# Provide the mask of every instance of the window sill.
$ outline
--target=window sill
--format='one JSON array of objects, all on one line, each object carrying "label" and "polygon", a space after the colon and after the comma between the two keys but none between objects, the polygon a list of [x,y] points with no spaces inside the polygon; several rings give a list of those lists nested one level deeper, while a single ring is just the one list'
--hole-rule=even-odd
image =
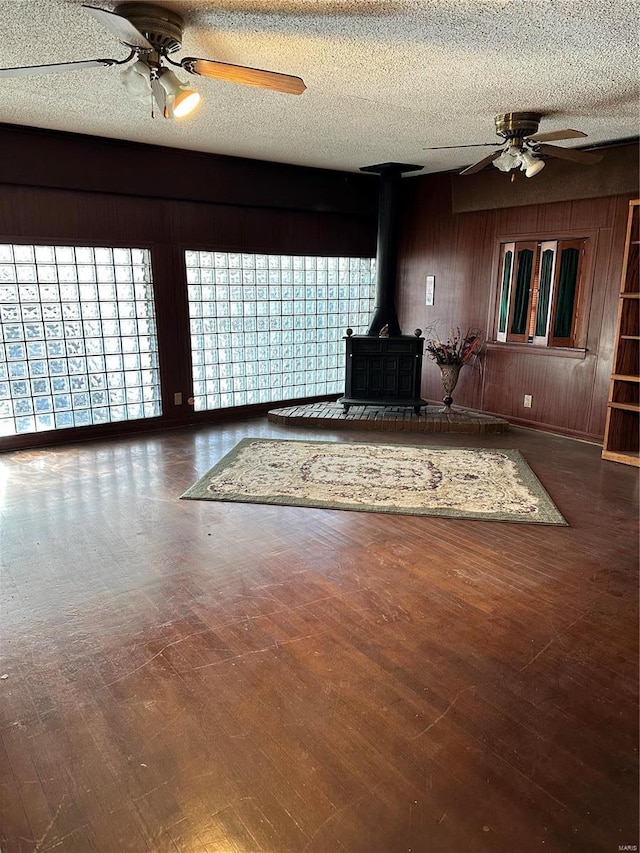
[{"label": "window sill", "polygon": [[588,352],[587,348],[548,347],[529,344],[505,342],[489,341],[485,343],[486,350],[495,350],[534,354],[544,356],[550,356],[579,359],[584,360]]}]

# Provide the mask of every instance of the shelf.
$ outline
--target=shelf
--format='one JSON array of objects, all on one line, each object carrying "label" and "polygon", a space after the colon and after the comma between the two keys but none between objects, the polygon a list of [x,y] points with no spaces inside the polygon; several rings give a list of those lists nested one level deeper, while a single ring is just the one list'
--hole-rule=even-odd
[{"label": "shelf", "polygon": [[615,343],[609,400],[607,406],[602,458],[614,462],[640,467],[640,394],[638,370],[640,351],[640,294],[638,291],[638,266],[640,255],[639,247],[640,201],[630,201],[619,297]]},{"label": "shelf", "polygon": [[636,413],[640,413],[640,404],[634,403],[608,402],[608,407],[612,409],[616,409]]},{"label": "shelf", "polygon": [[640,467],[640,451],[628,451],[620,450],[616,451],[610,450],[603,450],[602,454],[602,458],[609,461],[619,462],[625,464]]}]

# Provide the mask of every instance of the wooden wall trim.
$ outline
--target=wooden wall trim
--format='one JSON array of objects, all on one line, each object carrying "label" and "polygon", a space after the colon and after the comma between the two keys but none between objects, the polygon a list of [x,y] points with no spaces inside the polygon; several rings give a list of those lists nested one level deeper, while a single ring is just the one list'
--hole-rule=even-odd
[{"label": "wooden wall trim", "polygon": [[585,348],[547,347],[534,345],[510,342],[486,341],[485,350],[499,350],[505,352],[525,353],[531,356],[584,359],[589,351]]}]

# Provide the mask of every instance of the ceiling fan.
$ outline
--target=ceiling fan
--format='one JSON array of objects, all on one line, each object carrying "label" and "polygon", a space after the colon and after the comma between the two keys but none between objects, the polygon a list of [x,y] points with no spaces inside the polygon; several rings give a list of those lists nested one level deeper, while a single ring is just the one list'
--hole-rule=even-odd
[{"label": "ceiling fan", "polygon": [[580,131],[568,129],[537,133],[543,114],[526,112],[512,112],[495,116],[496,134],[502,138],[501,142],[456,146],[441,146],[424,150],[440,150],[444,148],[459,148],[493,146],[501,148],[463,170],[460,175],[474,174],[490,164],[505,172],[520,168],[527,177],[532,177],[540,172],[545,166],[544,160],[540,159],[540,155],[546,155],[587,165],[595,164],[602,160],[602,155],[546,144],[549,142],[575,138],[583,138],[587,135]]},{"label": "ceiling fan", "polygon": [[162,116],[166,118],[181,118],[193,112],[200,102],[200,95],[179,80],[166,63],[194,75],[259,87],[289,94],[301,94],[307,89],[302,79],[296,76],[213,60],[187,57],[175,63],[169,56],[181,48],[184,25],[182,17],[171,10],[149,3],[127,2],[118,5],[114,12],[83,4],[82,8],[131,50],[129,55],[123,60],[105,58],[11,68],[0,68],[0,78],[63,72],[103,66],[107,67],[117,65],[127,66],[120,76],[129,94],[152,104],[156,104]]}]

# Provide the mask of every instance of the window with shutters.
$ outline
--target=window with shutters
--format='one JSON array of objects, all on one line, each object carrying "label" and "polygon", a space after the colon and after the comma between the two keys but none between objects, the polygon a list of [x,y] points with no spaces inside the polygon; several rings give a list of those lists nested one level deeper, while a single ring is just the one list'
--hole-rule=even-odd
[{"label": "window with shutters", "polygon": [[501,243],[497,300],[497,315],[495,340],[536,346],[573,348],[580,345],[581,311],[584,304],[584,288],[585,256],[588,238],[573,239],[551,239]]}]

